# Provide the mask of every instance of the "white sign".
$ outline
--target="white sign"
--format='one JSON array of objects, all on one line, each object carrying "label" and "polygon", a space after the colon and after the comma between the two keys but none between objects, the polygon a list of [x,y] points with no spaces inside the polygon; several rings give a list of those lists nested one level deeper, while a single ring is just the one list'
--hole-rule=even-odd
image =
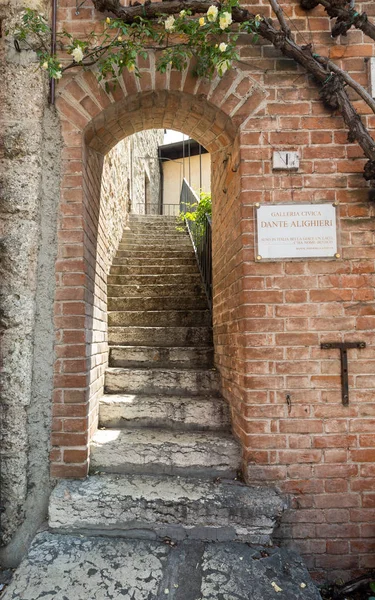
[{"label": "white sign", "polygon": [[263,205],[256,209],[257,219],[257,260],[267,259],[335,257],[337,250],[336,207],[330,203],[322,204],[291,204]]}]

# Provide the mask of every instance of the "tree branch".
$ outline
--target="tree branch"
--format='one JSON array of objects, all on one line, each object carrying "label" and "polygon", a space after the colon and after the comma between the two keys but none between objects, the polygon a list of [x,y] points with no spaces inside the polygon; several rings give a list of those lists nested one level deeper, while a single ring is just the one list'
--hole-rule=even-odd
[{"label": "tree branch", "polygon": [[273,11],[275,14],[280,24],[282,30],[288,39],[289,38],[291,37],[291,31],[286,21],[283,10],[276,0],[269,0],[271,6]]},{"label": "tree branch", "polygon": [[337,37],[340,35],[346,35],[348,30],[353,26],[362,31],[368,36],[375,41],[375,24],[369,21],[367,14],[365,12],[359,13],[353,8],[347,7],[348,3],[347,0],[300,0],[301,7],[306,10],[310,10],[321,4],[325,9],[328,15],[332,18],[336,18],[336,22],[332,28],[332,36]]},{"label": "tree branch", "polygon": [[[269,19],[262,19],[259,23],[257,31],[260,36],[270,42],[285,56],[292,59],[305,68],[322,86],[320,94],[324,103],[335,110],[339,110],[349,130],[349,142],[357,141],[363,150],[365,155],[369,160],[365,167],[364,177],[368,180],[375,179],[375,143],[350,100],[340,74],[336,73],[335,67],[326,63],[324,57],[314,57],[311,45],[300,46],[290,39],[285,32],[275,28]],[[205,13],[212,4],[212,0],[168,0],[141,5],[126,7],[121,6],[119,0],[93,0],[95,8],[102,12],[108,11],[126,23],[132,23],[139,17],[154,19],[164,15],[176,14],[182,10],[189,10],[193,13]],[[232,18],[234,23],[242,23],[255,20],[255,15],[240,7],[233,7],[232,12]],[[349,84],[349,75],[344,83]],[[273,0],[276,7],[278,0]],[[329,0],[319,0],[321,3]],[[221,4],[215,3],[219,8]]]},{"label": "tree branch", "polygon": [[335,73],[341,77],[351,88],[355,90],[358,94],[368,105],[375,114],[375,101],[362,85],[355,81],[347,72],[343,70],[334,63],[325,57],[321,57],[315,54],[314,56],[319,63],[327,66],[329,70]]}]

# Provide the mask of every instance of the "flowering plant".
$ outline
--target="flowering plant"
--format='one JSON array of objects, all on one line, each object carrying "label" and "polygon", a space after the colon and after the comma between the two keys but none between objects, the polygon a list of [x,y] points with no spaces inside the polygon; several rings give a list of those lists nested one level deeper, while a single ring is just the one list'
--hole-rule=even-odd
[{"label": "flowering plant", "polygon": [[[161,14],[155,21],[139,17],[130,25],[119,19],[106,18],[102,33],[89,33],[86,39],[75,38],[68,32],[64,30],[57,34],[58,54],[51,54],[49,47],[49,38],[51,31],[47,20],[35,10],[27,9],[12,31],[18,49],[25,48],[35,50],[39,65],[53,79],[60,79],[66,70],[79,66],[85,69],[95,65],[99,81],[104,80],[106,86],[115,82],[125,68],[139,77],[140,73],[137,64],[137,57],[146,58],[148,50],[158,50],[157,70],[165,72],[169,67],[181,71],[186,67],[191,57],[196,59],[196,75],[211,78],[215,72],[222,76],[239,57],[236,51],[236,43],[241,31],[252,34],[256,40],[260,17],[237,25],[235,31],[231,30],[233,7],[238,6],[239,0],[228,0],[220,8],[214,4],[209,7],[205,15],[195,18],[190,9],[182,10],[177,14],[166,17]],[[226,41],[219,41],[224,35]]]}]

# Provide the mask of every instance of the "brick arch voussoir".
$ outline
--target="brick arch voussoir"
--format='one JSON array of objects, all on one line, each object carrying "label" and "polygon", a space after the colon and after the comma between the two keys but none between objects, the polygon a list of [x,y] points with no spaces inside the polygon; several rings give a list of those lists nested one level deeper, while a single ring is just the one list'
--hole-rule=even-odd
[{"label": "brick arch voussoir", "polygon": [[171,71],[161,74],[156,71],[155,64],[156,58],[152,53],[147,60],[140,59],[139,66],[141,73],[140,79],[125,69],[116,86],[112,85],[108,92],[98,82],[93,71],[77,71],[67,77],[59,86],[56,105],[62,119],[68,123],[78,131],[84,131],[85,142],[101,153],[106,153],[123,138],[142,129],[163,127],[181,130],[202,143],[209,151],[214,152],[222,146],[231,143],[235,137],[237,131],[263,104],[267,96],[265,89],[251,77],[245,67],[238,66],[230,70],[221,79],[217,76],[211,80],[194,77],[195,62],[192,58],[184,72]]}]

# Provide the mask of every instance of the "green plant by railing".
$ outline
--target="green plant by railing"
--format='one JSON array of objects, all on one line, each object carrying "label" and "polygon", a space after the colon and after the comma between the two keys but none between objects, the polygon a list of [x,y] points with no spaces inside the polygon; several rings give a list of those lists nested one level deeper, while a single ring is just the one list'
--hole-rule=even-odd
[{"label": "green plant by railing", "polygon": [[181,211],[179,215],[178,220],[182,225],[186,218],[186,220],[200,224],[204,222],[206,214],[210,217],[212,216],[212,204],[211,193],[200,190],[199,197],[199,202],[190,205],[190,211]]}]

